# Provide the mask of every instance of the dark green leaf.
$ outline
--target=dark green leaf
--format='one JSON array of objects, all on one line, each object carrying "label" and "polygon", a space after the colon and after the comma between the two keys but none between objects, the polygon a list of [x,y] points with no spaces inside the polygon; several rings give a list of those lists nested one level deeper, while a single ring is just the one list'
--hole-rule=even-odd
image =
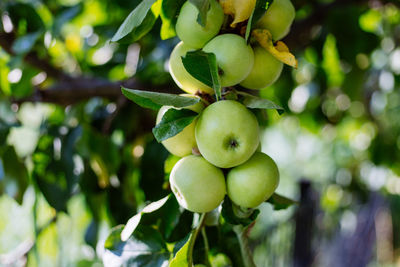
[{"label": "dark green leaf", "polygon": [[284,113],[284,109],[280,106],[269,100],[255,96],[252,95],[247,93],[241,92],[237,92],[239,96],[240,94],[241,99],[240,99],[243,104],[247,107],[253,109],[275,109],[280,115]]},{"label": "dark green leaf", "polygon": [[160,16],[162,20],[162,24],[160,34],[162,40],[168,39],[174,37],[176,34],[175,30],[175,26],[178,14],[185,0],[163,0],[162,3]]},{"label": "dark green leaf", "polygon": [[137,28],[142,24],[146,17],[149,12],[151,12],[151,8],[156,2],[161,0],[143,0],[128,16],[119,28],[112,38],[111,41],[115,42],[121,39]]},{"label": "dark green leaf", "polygon": [[[242,224],[240,225],[246,226],[252,223],[257,217],[260,212],[258,209],[252,210],[254,209],[249,209],[247,210],[245,215],[241,212],[241,208],[237,206],[230,200],[228,196],[226,196],[222,205],[222,209],[221,213],[224,219],[229,223],[235,225]],[[238,215],[239,212],[242,213],[240,217]]]},{"label": "dark green leaf", "polygon": [[119,226],[112,231],[105,243],[106,250],[103,257],[103,262],[104,266],[130,266],[153,267],[160,267],[166,265],[170,257],[170,253],[167,249],[165,242],[159,232],[153,228],[144,226],[139,226],[132,236],[125,242],[122,242],[118,237],[123,229]]},{"label": "dark green leaf", "polygon": [[157,141],[161,142],[178,134],[191,123],[196,118],[198,114],[195,112],[187,109],[183,109],[179,110],[171,108],[165,113],[160,122],[154,127],[152,131]]},{"label": "dark green leaf", "polygon": [[139,224],[143,214],[150,213],[151,213],[159,209],[171,198],[172,198],[170,194],[168,196],[162,199],[155,202],[150,203],[150,204],[143,208],[143,210],[129,219],[121,233],[121,240],[126,241],[132,235]]},{"label": "dark green leaf", "polygon": [[142,107],[157,110],[164,105],[172,106],[178,108],[190,106],[196,104],[201,100],[199,98],[189,97],[172,94],[154,92],[138,90],[130,89],[122,87],[122,91],[123,95],[134,102]]},{"label": "dark green leaf", "polygon": [[197,22],[203,27],[205,27],[207,20],[207,13],[210,7],[210,3],[209,0],[189,0],[189,2],[190,2],[198,9],[199,13],[197,18]]},{"label": "dark green leaf", "polygon": [[30,33],[20,37],[16,39],[12,46],[12,49],[14,53],[19,54],[24,54],[30,51],[42,33],[40,32],[33,32],[35,33]]},{"label": "dark green leaf", "polygon": [[23,3],[13,3],[8,6],[8,9],[9,15],[14,25],[18,25],[23,22],[26,26],[26,32],[33,32],[44,31],[45,27],[43,22],[41,18],[34,8],[31,4]]},{"label": "dark green leaf", "polygon": [[278,210],[285,209],[294,204],[297,204],[297,201],[296,201],[280,195],[276,193],[275,193],[265,202],[268,202],[273,205],[274,209],[274,210]]},{"label": "dark green leaf", "polygon": [[170,263],[169,267],[184,267],[188,266],[188,250],[190,243],[190,237],[193,235],[190,235],[190,236],[184,245],[179,249],[174,257]]},{"label": "dark green leaf", "polygon": [[215,94],[218,101],[221,97],[221,87],[220,78],[218,72],[218,67],[215,55],[212,53],[207,53],[199,50],[197,51],[187,52],[186,56],[182,57],[182,61],[185,68],[192,76],[201,82],[214,89]]},{"label": "dark green leaf", "polygon": [[246,42],[249,42],[249,38],[251,31],[253,28],[253,27],[257,22],[265,13],[271,5],[272,4],[274,0],[257,0],[256,3],[255,7],[248,21],[248,23],[246,29],[245,38]]},{"label": "dark green leaf", "polygon": [[22,202],[23,195],[29,184],[29,179],[28,172],[25,165],[22,160],[19,159],[13,147],[7,146],[4,151],[0,155],[0,194],[5,193],[17,200],[20,204]]}]

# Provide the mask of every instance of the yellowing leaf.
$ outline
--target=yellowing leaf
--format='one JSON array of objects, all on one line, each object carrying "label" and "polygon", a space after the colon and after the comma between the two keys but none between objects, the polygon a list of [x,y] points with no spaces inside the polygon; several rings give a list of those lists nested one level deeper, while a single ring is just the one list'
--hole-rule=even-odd
[{"label": "yellowing leaf", "polygon": [[233,16],[234,19],[232,23],[231,22],[231,27],[235,27],[237,23],[242,22],[248,19],[252,13],[255,7],[256,1],[257,0],[220,0],[220,3],[224,11],[224,13]]},{"label": "yellowing leaf", "polygon": [[294,55],[290,53],[288,47],[283,42],[279,41],[274,45],[271,33],[268,30],[264,29],[256,29],[252,31],[252,37],[254,37],[259,43],[262,47],[272,54],[275,58],[284,63],[295,68],[297,68],[298,64],[298,62]]}]

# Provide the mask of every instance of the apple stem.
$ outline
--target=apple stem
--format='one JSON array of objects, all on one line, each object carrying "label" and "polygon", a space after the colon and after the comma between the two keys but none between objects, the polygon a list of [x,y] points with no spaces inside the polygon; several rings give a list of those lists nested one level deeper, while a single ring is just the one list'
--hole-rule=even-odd
[{"label": "apple stem", "polygon": [[204,242],[205,253],[204,257],[205,255],[206,266],[211,267],[211,264],[210,264],[208,255],[209,251],[209,247],[207,235],[205,229],[205,227],[202,227],[201,231]]},{"label": "apple stem", "polygon": [[246,267],[256,267],[255,262],[254,264],[253,256],[248,243],[247,226],[246,228],[241,225],[234,225],[233,229],[238,239],[242,256],[244,265]]},{"label": "apple stem", "polygon": [[198,235],[200,231],[204,225],[206,216],[206,213],[202,213],[199,220],[198,226],[194,229],[192,234],[190,237],[188,251],[187,258],[188,266],[193,266],[193,251],[196,240]]}]

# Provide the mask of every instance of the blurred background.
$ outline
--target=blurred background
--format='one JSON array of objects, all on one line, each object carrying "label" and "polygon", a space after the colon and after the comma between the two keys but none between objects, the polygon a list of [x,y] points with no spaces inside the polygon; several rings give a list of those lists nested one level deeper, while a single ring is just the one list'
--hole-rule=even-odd
[{"label": "blurred background", "polygon": [[[153,29],[138,41],[128,36],[120,44],[108,42],[123,20],[141,1],[105,0],[1,0],[0,5],[0,266],[102,266],[103,245],[111,227],[124,223],[149,201],[156,201],[170,192],[165,186],[164,166],[169,153],[154,140],[151,132],[156,114],[127,101],[120,93],[120,86],[164,92],[179,93],[167,70],[168,57],[178,39],[160,40],[161,21],[155,17],[148,19]],[[286,111],[281,117],[274,111],[258,113],[262,127],[262,151],[268,154],[277,162],[281,175],[278,193],[299,200],[299,204],[284,210],[274,211],[269,203],[261,204],[261,211],[251,235],[251,243],[258,266],[400,266],[400,2],[379,0],[315,0],[311,1],[293,0],[297,13],[292,29],[284,41],[299,60],[299,69],[285,67],[281,77],[273,86],[261,90],[260,95],[282,105]]]}]

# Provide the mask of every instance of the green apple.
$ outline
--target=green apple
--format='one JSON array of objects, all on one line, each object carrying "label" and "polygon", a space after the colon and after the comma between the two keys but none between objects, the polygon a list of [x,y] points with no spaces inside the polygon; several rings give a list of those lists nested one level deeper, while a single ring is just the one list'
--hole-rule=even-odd
[{"label": "green apple", "polygon": [[268,51],[261,47],[254,47],[254,64],[252,69],[250,73],[240,84],[244,87],[250,89],[261,89],[266,87],[274,83],[279,77],[282,71],[283,67],[283,63],[278,60],[269,53]]},{"label": "green apple", "polygon": [[273,194],[277,187],[279,182],[279,173],[276,163],[267,155],[257,151],[248,161],[230,170],[227,176],[227,190],[229,198],[237,205],[248,208],[255,208],[270,197]]},{"label": "green apple", "polygon": [[238,102],[233,100],[224,100],[213,103],[204,110],[197,121],[195,132],[195,136],[198,148],[203,157],[212,164],[221,168],[230,168],[241,164],[248,160],[256,150],[259,143],[259,126],[255,115],[248,110],[245,106]]},{"label": "green apple", "polygon": [[195,94],[198,91],[202,91],[210,94],[214,93],[213,89],[199,81],[188,73],[184,67],[182,61],[182,57],[184,57],[188,51],[193,51],[194,49],[188,46],[182,42],[179,42],[175,47],[172,52],[170,56],[169,63],[169,70],[172,77],[176,84],[184,91],[191,94]]},{"label": "green apple", "polygon": [[202,48],[204,45],[216,35],[217,35],[222,25],[224,18],[224,14],[223,10],[221,6],[218,2],[214,0],[210,0],[210,7],[207,13],[206,23],[205,27],[201,26],[197,21],[199,13],[198,9],[189,1],[185,2],[182,7],[179,14],[176,25],[176,32],[179,38],[187,45],[193,48],[198,49]]},{"label": "green apple", "polygon": [[236,85],[246,78],[252,69],[254,61],[254,54],[252,49],[241,36],[234,34],[223,34],[214,38],[205,45],[203,49],[204,52],[213,53],[215,54],[220,72],[221,86],[226,87]]},{"label": "green apple", "polygon": [[218,207],[223,200],[226,193],[226,187],[224,175],[221,169],[214,166],[208,162],[201,156],[190,155],[183,158],[178,161],[173,168],[170,175],[170,183],[171,189],[179,203],[182,207],[190,211],[195,212],[202,213],[211,211]]},{"label": "green apple", "polygon": [[[196,147],[195,130],[196,118],[192,123],[185,127],[181,132],[174,136],[161,142],[164,146],[170,153],[179,157],[183,157],[192,154],[192,149]],[[157,114],[156,123],[157,124],[160,122],[165,113],[172,107],[170,106],[162,106]],[[201,101],[193,105],[186,108],[199,113],[204,109],[204,105]],[[191,95],[183,94],[185,96],[196,97]]]},{"label": "green apple", "polygon": [[286,36],[290,32],[290,27],[295,17],[295,9],[293,5],[290,0],[274,0],[273,2],[262,18],[257,22],[256,27],[261,28],[268,29],[272,35],[274,40],[279,40]]}]

